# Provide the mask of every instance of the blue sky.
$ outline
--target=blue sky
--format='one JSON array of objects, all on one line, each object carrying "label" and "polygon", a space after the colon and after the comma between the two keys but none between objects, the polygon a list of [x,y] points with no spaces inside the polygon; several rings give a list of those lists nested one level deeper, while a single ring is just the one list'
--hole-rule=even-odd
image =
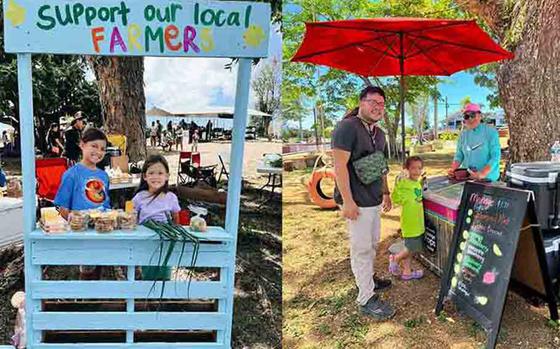
[{"label": "blue sky", "polygon": [[[441,77],[444,82],[437,85],[443,99],[447,98],[449,106],[448,111],[450,115],[461,108],[460,102],[464,97],[469,96],[471,100],[471,102],[480,104],[483,112],[489,111],[489,104],[486,97],[491,93],[489,89],[481,87],[475,84],[474,79],[474,75],[464,72],[460,72],[447,77]],[[310,112],[305,118],[302,124],[303,128],[310,128],[313,124],[313,115],[311,110]],[[445,106],[443,101],[438,104],[438,117],[441,121],[445,115]],[[433,104],[431,101],[428,119],[430,123],[433,119]],[[408,126],[410,118],[406,118],[406,123]],[[360,89],[359,85],[356,89]]]},{"label": "blue sky", "polygon": [[[230,71],[223,68],[231,59],[215,58],[162,58],[146,57],[144,77],[147,109],[156,106],[172,112],[183,112],[204,109],[209,107],[234,105],[237,70],[236,66]],[[276,25],[272,25],[269,42],[269,57],[253,69],[253,78],[258,73],[260,64],[271,63],[273,59],[281,63],[281,35]],[[249,107],[254,108],[253,94],[251,93]]]}]

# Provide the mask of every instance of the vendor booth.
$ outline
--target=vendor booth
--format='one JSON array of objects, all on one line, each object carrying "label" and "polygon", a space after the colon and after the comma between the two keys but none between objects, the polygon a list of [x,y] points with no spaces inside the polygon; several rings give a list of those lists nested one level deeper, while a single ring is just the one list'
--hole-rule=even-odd
[{"label": "vendor booth", "polygon": [[[22,156],[27,349],[68,348],[231,348],[236,251],[244,144],[252,59],[267,56],[270,21],[270,4],[253,2],[189,1],[185,0],[149,2],[144,0],[116,1],[11,0],[4,2],[6,52],[17,53],[20,123]],[[206,232],[188,231],[200,241],[199,245],[186,244],[183,249],[175,249],[168,257],[168,265],[192,267],[194,253],[195,268],[211,268],[217,270],[217,277],[202,281],[144,281],[135,279],[135,267],[159,265],[153,254],[161,246],[168,246],[175,242],[162,239],[146,226],[140,226],[130,230],[92,229],[76,232],[47,233],[36,224],[36,194],[31,53],[123,56],[212,57],[239,58],[238,67],[225,227],[208,227]],[[126,270],[126,279],[113,281],[45,280],[43,276],[45,266],[115,266]],[[144,306],[148,300],[212,301],[216,307],[192,308],[187,311],[170,311],[164,308]],[[93,300],[110,300],[125,303],[124,308],[103,309],[85,305]],[[92,340],[97,333],[117,332],[121,335],[105,338],[102,343]],[[73,302],[72,307],[54,308],[53,304]],[[83,333],[79,340],[64,339],[76,333]],[[54,342],[50,339],[60,332],[67,333]]]},{"label": "vendor booth", "polygon": [[[538,221],[542,234],[546,257],[548,272],[558,294],[558,281],[560,274],[560,239],[559,216],[560,201],[559,180],[560,164],[548,162],[515,163],[506,171],[507,182],[485,183],[490,186],[507,187],[529,190],[533,193]],[[426,229],[424,237],[424,251],[419,257],[420,261],[440,277],[443,273],[449,256],[453,234],[459,212],[461,199],[466,181],[457,181],[444,176],[428,178],[425,183],[424,200],[425,223]],[[530,234],[530,222],[524,222],[516,257],[516,262],[512,271],[512,278],[540,294],[544,294],[545,290],[536,266],[531,263],[523,263],[524,260],[535,260],[535,255]],[[520,212],[508,212],[512,215],[525,214]]]}]

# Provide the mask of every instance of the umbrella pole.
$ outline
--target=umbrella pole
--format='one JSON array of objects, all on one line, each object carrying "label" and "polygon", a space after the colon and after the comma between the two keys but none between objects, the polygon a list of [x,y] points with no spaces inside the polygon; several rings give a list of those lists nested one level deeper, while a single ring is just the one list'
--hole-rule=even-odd
[{"label": "umbrella pole", "polygon": [[400,73],[401,71],[400,80],[400,101],[401,127],[402,146],[402,150],[403,164],[405,159],[405,110],[404,102],[405,104],[404,95],[404,64],[403,33],[400,33],[400,51],[401,55],[400,60]]},{"label": "umbrella pole", "polygon": [[401,104],[400,102],[401,126],[402,150],[402,154],[403,160],[404,163],[405,157],[405,113],[404,108],[405,110],[404,102],[405,104],[404,97],[404,86],[403,75],[401,75],[400,80],[400,96]]}]

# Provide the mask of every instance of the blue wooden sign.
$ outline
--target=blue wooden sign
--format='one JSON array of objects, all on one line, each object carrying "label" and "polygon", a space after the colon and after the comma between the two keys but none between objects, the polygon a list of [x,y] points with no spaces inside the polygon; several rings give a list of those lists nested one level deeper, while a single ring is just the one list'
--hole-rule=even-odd
[{"label": "blue wooden sign", "polygon": [[270,20],[270,4],[249,2],[173,0],[164,1],[134,0],[121,1],[111,0],[85,0],[81,1],[49,0],[4,0],[5,51],[12,53],[44,53],[131,56],[182,56],[205,57],[267,57]]}]

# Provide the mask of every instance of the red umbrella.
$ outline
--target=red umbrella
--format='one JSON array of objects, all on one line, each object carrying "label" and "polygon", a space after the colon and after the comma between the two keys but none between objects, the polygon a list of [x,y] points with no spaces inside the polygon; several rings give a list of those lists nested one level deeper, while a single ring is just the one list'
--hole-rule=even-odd
[{"label": "red umbrella", "polygon": [[514,58],[513,54],[500,47],[472,20],[431,19],[417,18],[373,18],[324,22],[306,23],[306,30],[304,39],[292,61],[312,63],[332,67],[365,76],[377,76],[400,75],[400,85],[402,136],[403,155],[405,150],[404,109],[404,96],[403,75],[450,75],[458,71],[485,63]]}]

